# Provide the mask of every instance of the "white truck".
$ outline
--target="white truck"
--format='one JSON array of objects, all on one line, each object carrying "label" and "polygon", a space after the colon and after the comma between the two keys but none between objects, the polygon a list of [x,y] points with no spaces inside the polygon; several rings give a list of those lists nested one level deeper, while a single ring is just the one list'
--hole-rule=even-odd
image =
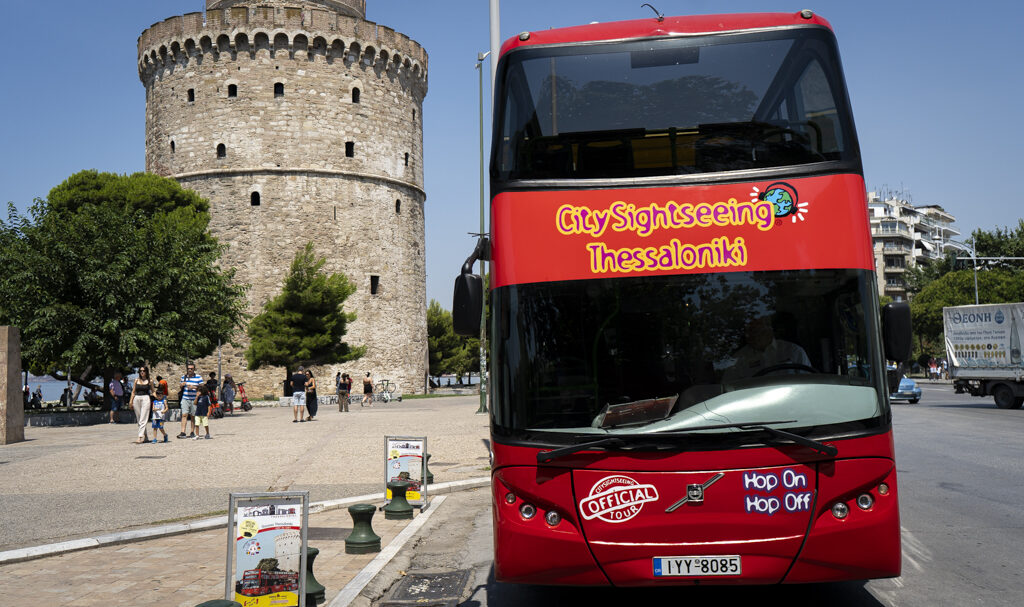
[{"label": "white truck", "polygon": [[1024,303],[969,305],[943,308],[945,343],[951,376],[956,393],[968,393],[974,396],[993,396],[997,406],[1004,409],[1019,408],[1024,404],[1024,367],[1021,345],[1024,340]]}]

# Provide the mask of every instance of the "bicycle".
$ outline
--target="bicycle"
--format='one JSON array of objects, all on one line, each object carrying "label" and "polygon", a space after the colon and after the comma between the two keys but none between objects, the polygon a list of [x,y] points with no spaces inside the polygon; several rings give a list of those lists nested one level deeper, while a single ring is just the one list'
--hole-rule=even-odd
[{"label": "bicycle", "polygon": [[396,389],[396,384],[387,379],[381,379],[374,387],[374,399],[386,403],[392,401],[392,396]]}]

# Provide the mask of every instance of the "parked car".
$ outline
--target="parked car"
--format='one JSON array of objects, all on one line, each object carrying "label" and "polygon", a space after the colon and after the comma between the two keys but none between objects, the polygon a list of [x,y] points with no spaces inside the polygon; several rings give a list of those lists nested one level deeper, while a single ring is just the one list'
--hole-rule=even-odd
[{"label": "parked car", "polygon": [[890,400],[906,400],[913,404],[919,402],[922,394],[921,388],[917,385],[915,381],[909,378],[905,377],[900,380],[898,390],[890,395]]}]

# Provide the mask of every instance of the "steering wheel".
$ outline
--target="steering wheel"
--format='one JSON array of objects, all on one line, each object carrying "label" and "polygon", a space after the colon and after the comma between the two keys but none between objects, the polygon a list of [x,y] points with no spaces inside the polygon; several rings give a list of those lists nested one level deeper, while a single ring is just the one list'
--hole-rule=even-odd
[{"label": "steering wheel", "polygon": [[753,374],[753,377],[757,377],[783,370],[795,370],[810,373],[819,373],[819,371],[810,366],[798,363],[783,363],[766,367]]}]

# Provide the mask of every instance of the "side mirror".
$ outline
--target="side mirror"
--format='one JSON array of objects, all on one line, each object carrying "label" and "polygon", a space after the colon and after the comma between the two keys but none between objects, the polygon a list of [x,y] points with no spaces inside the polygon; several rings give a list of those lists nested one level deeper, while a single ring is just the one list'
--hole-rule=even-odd
[{"label": "side mirror", "polygon": [[910,307],[907,302],[895,302],[885,305],[882,311],[882,324],[885,359],[903,363],[910,361],[912,350],[912,328]]},{"label": "side mirror", "polygon": [[480,331],[483,297],[483,281],[481,276],[467,273],[460,275],[456,278],[453,299],[453,324],[454,332],[459,335],[470,336],[479,335]]}]

